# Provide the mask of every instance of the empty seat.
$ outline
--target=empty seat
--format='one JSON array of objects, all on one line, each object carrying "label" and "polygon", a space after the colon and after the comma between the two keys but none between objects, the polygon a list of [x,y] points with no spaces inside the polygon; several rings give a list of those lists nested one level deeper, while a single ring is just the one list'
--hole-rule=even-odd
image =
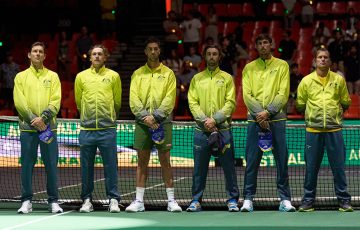
[{"label": "empty seat", "polygon": [[246,2],[243,4],[242,11],[242,16],[255,16],[254,10],[253,8],[253,4],[250,2]]},{"label": "empty seat", "polygon": [[241,16],[242,12],[242,5],[240,4],[228,4],[228,10],[227,8],[228,16],[234,17],[237,16]]},{"label": "empty seat", "polygon": [[227,16],[227,5],[225,4],[214,4],[214,8],[215,6],[217,16]]},{"label": "empty seat", "polygon": [[206,16],[208,13],[209,4],[199,4],[199,12],[204,16]]},{"label": "empty seat", "polygon": [[272,2],[274,3],[270,3],[267,8],[267,14],[271,16],[272,15],[276,16],[280,16],[284,15],[284,10],[285,10],[284,6],[282,2]]},{"label": "empty seat", "polygon": [[332,4],[332,6],[331,10],[333,14],[345,14],[347,11],[347,2],[334,1]]},{"label": "empty seat", "polygon": [[328,1],[330,2],[318,2],[316,6],[316,11],[314,11],[318,14],[322,15],[331,14],[332,2]]},{"label": "empty seat", "polygon": [[353,8],[355,12],[359,14],[360,12],[360,1],[356,0],[358,1],[349,1],[348,4],[347,8],[350,9],[348,8]]}]

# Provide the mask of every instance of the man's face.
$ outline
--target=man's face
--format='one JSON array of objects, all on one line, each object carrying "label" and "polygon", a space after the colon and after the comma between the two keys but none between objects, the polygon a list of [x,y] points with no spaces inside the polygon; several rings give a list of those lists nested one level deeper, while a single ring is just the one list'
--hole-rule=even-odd
[{"label": "man's face", "polygon": [[316,67],[321,69],[325,69],[329,68],[331,64],[329,56],[329,52],[325,51],[320,51],[317,53],[316,60]]},{"label": "man's face", "polygon": [[100,67],[100,66],[104,65],[105,61],[106,61],[106,57],[102,48],[101,48],[98,47],[93,49],[90,56],[90,60],[92,64],[92,66],[96,67]]},{"label": "man's face", "polygon": [[41,64],[42,66],[43,60],[44,62],[46,56],[44,52],[44,48],[42,46],[38,45],[33,47],[32,47],[30,52],[28,53],[28,57],[33,64],[37,65]]},{"label": "man's face", "polygon": [[146,46],[145,51],[145,53],[149,61],[157,61],[159,60],[160,52],[160,48],[158,44],[156,43],[150,43]]},{"label": "man's face", "polygon": [[266,39],[262,39],[264,40],[259,40],[256,44],[256,48],[260,56],[266,56],[270,54],[271,54],[271,43]]},{"label": "man's face", "polygon": [[220,59],[220,55],[218,49],[214,48],[208,48],[206,51],[205,55],[205,59],[208,67],[217,67],[219,64]]}]

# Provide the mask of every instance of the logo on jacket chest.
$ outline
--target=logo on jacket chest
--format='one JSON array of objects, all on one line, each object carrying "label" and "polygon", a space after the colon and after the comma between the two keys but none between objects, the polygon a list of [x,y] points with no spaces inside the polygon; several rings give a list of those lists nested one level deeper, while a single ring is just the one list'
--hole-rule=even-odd
[{"label": "logo on jacket chest", "polygon": [[50,88],[51,86],[51,80],[49,79],[44,79],[43,82],[43,86],[46,88]]},{"label": "logo on jacket chest", "polygon": [[102,83],[106,84],[110,84],[111,82],[112,81],[108,78],[103,78],[102,81]]}]

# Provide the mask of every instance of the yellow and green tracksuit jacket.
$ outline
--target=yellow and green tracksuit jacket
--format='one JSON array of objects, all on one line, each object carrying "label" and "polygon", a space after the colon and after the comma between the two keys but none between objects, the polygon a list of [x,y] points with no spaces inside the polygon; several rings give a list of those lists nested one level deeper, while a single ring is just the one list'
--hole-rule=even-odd
[{"label": "yellow and green tracksuit jacket", "polygon": [[235,97],[235,88],[233,79],[231,75],[219,69],[219,66],[217,69],[211,72],[207,68],[203,71],[195,75],[191,81],[188,93],[189,106],[197,125],[197,129],[205,130],[204,123],[206,118],[212,118],[215,120],[217,128],[222,129],[226,129],[230,127],[231,123],[231,116],[235,109],[236,104]]},{"label": "yellow and green tracksuit jacket", "polygon": [[152,69],[146,64],[133,72],[131,79],[130,92],[130,107],[132,112],[135,116],[136,122],[143,123],[143,118],[148,115],[153,115],[155,119],[158,123],[171,122],[169,117],[175,105],[176,93],[176,78],[174,72],[170,69],[161,63],[156,69]]},{"label": "yellow and green tracksuit jacket", "polygon": [[270,120],[275,121],[282,120],[286,120],[286,106],[289,96],[290,82],[289,67],[286,61],[273,57],[269,58],[271,59],[265,60],[259,58],[247,64],[243,71],[242,85],[243,89],[243,98],[248,110],[248,121],[256,121],[256,114],[262,111],[267,110],[270,114]]},{"label": "yellow and green tracksuit jacket", "polygon": [[337,129],[342,127],[343,111],[347,109],[350,106],[351,102],[348,92],[345,79],[341,76],[331,71],[329,71],[326,77],[326,84],[323,85],[315,71],[303,78],[298,87],[296,103],[296,108],[301,112],[305,112],[305,120],[307,128],[324,129]]},{"label": "yellow and green tracksuit jacket", "polygon": [[61,99],[61,86],[58,74],[44,67],[37,71],[32,65],[29,68],[17,74],[14,81],[14,89],[13,93],[14,99],[14,103],[19,115],[19,125],[21,131],[36,131],[36,129],[31,126],[31,121],[35,118],[41,116],[46,124],[49,124],[52,130],[56,130],[56,116],[60,109]]},{"label": "yellow and green tracksuit jacket", "polygon": [[94,67],[91,67],[77,74],[75,81],[75,100],[79,113],[80,111],[81,129],[84,130],[98,130],[116,127],[116,122],[121,106],[121,93],[122,93],[120,77],[118,73],[103,66],[99,70],[99,72],[96,72]]}]

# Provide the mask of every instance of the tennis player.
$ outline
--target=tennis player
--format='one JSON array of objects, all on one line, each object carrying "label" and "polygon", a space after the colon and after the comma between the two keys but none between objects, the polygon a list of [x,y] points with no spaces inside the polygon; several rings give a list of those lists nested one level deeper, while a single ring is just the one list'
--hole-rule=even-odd
[{"label": "tennis player", "polygon": [[[242,80],[244,101],[247,107],[248,113],[248,121],[246,151],[246,168],[244,180],[244,201],[240,211],[249,212],[253,211],[253,200],[255,196],[257,184],[257,178],[260,162],[263,155],[263,151],[268,151],[272,150],[276,164],[277,170],[277,186],[281,201],[279,207],[280,211],[290,212],[295,210],[291,203],[291,195],[289,186],[288,169],[288,151],[286,143],[285,127],[286,123],[286,106],[289,94],[290,83],[289,70],[288,64],[283,60],[273,57],[271,53],[272,40],[269,35],[264,34],[257,35],[255,47],[259,55],[257,59],[249,63],[244,67]],[[270,138],[265,146],[262,137]]]},{"label": "tennis player", "polygon": [[75,81],[75,99],[78,111],[80,112],[81,128],[79,137],[82,185],[81,199],[84,201],[79,211],[87,213],[93,211],[93,206],[91,202],[94,188],[94,162],[97,149],[99,149],[103,160],[106,191],[106,195],[109,200],[109,212],[115,213],[120,212],[119,204],[120,196],[118,189],[118,173],[116,135],[116,119],[118,116],[121,105],[121,81],[118,73],[105,67],[105,63],[109,55],[107,48],[102,45],[95,45],[89,51],[89,55],[91,63],[91,67],[77,74]]},{"label": "tennis player", "polygon": [[304,187],[304,194],[299,211],[303,212],[314,211],[314,207],[318,174],[324,154],[324,148],[326,150],[330,166],[334,177],[335,191],[336,196],[339,202],[339,211],[349,212],[353,211],[351,204],[351,196],[347,191],[347,187],[345,169],[345,163],[346,157],[345,146],[342,133],[342,126],[343,112],[350,106],[351,102],[344,77],[330,70],[331,63],[328,50],[324,48],[320,48],[316,53],[316,70],[303,78],[298,87],[296,104],[296,108],[301,112],[305,112],[306,132],[305,158],[306,168]]},{"label": "tennis player", "polygon": [[147,63],[135,71],[131,77],[130,94],[130,107],[132,112],[135,116],[136,122],[135,126],[134,147],[137,151],[138,159],[138,163],[136,181],[136,199],[126,208],[125,212],[140,212],[145,211],[144,202],[144,195],[146,182],[148,175],[148,165],[150,157],[150,153],[153,146],[157,148],[168,200],[167,210],[170,212],[182,212],[181,208],[175,200],[174,191],[173,175],[170,160],[170,150],[172,146],[172,124],[170,119],[170,115],[175,105],[176,91],[176,79],[173,71],[164,65],[159,61],[160,49],[160,41],[154,37],[150,37],[145,43],[145,53],[147,57]]},{"label": "tennis player", "polygon": [[186,211],[193,212],[201,211],[201,204],[206,182],[210,158],[212,154],[218,157],[225,176],[226,192],[228,197],[227,202],[228,211],[233,212],[239,211],[238,204],[239,194],[239,190],[235,171],[233,139],[231,131],[231,116],[235,109],[235,88],[232,76],[219,68],[219,63],[222,57],[221,48],[216,45],[209,45],[204,48],[203,55],[206,61],[207,68],[203,71],[195,75],[190,84],[188,95],[189,106],[192,114],[196,122],[193,151],[194,157],[194,166],[192,190],[192,201]]},{"label": "tennis player", "polygon": [[63,209],[58,204],[57,168],[58,158],[58,147],[56,135],[56,131],[57,125],[56,120],[56,116],[60,109],[61,95],[61,87],[58,74],[46,68],[43,64],[46,57],[44,43],[40,42],[34,42],[31,46],[28,56],[30,63],[30,67],[16,75],[14,82],[14,103],[19,115],[20,138],[21,148],[21,177],[22,193],[21,197],[22,205],[18,212],[24,214],[32,212],[32,206],[31,201],[33,196],[32,187],[32,181],[33,169],[37,159],[37,152],[39,144],[42,159],[44,163],[47,177],[47,189],[49,208],[50,212],[55,213],[62,213]]}]

